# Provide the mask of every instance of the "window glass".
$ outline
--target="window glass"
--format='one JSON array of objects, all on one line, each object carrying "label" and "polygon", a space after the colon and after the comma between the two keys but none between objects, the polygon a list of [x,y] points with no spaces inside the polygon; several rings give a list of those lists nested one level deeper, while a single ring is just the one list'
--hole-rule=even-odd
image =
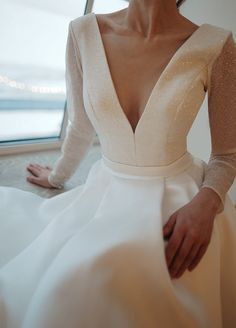
[{"label": "window glass", "polygon": [[1,43],[0,60],[0,143],[8,141],[30,140],[40,138],[56,138],[60,136],[64,114],[65,100],[65,51],[69,20],[84,14],[86,1],[81,0],[77,1],[71,0],[66,1],[46,0],[8,0],[1,2],[0,21],[0,39]]}]

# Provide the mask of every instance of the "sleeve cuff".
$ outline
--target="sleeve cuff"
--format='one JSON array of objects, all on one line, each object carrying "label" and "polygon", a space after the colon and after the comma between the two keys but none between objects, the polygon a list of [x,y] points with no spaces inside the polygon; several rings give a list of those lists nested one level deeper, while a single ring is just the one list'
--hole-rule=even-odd
[{"label": "sleeve cuff", "polygon": [[220,197],[221,201],[219,207],[217,211],[217,214],[221,213],[222,211],[223,213],[225,202],[225,197],[222,196],[215,188],[210,185],[204,184],[206,185],[202,185],[201,188],[201,189],[205,187],[209,188],[216,192],[216,194]]},{"label": "sleeve cuff", "polygon": [[63,189],[64,185],[61,183],[57,183],[54,181],[53,180],[53,176],[52,171],[48,177],[48,182],[55,188],[59,189]]}]

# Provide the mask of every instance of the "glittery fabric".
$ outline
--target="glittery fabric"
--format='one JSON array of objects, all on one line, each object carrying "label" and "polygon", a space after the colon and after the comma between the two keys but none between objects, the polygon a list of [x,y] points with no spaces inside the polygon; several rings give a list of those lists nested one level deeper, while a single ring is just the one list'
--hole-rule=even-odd
[{"label": "glittery fabric", "polygon": [[82,91],[83,82],[82,67],[78,55],[74,52],[76,51],[73,39],[73,33],[70,23],[66,49],[66,72],[65,76],[66,80],[67,96],[68,126],[67,124],[66,136],[61,149],[61,155],[56,162],[52,171],[48,179],[51,185],[57,188],[63,188],[64,184],[75,171],[79,162],[84,158],[89,149],[92,144],[93,139],[96,133],[92,125],[85,112],[84,108]]},{"label": "glittery fabric", "polygon": [[211,153],[205,173],[205,175],[202,187],[210,187],[218,194],[222,201],[219,212],[224,209],[225,196],[227,192],[233,184],[236,174],[236,45],[232,33],[230,33],[220,53],[209,66],[208,105],[209,120],[211,136],[211,144],[212,146]]},{"label": "glittery fabric", "polygon": [[211,132],[212,151],[201,188],[208,187],[215,191],[221,199],[219,212],[223,210],[224,206],[225,195],[234,181],[236,166],[236,94],[235,90],[236,72],[236,58],[235,43],[231,31],[209,24],[203,24],[176,52],[160,75],[153,89],[134,133],[129,122],[120,105],[112,79],[110,70],[95,15],[91,13],[70,21],[66,52],[66,71],[67,103],[69,119],[66,135],[61,151],[61,155],[58,159],[49,177],[49,181],[55,188],[62,188],[64,183],[74,172],[90,148],[94,137],[97,133],[101,146],[102,153],[112,161],[137,166],[157,166],[168,165],[182,156],[187,150],[187,135],[198,112],[208,89],[209,120]]}]

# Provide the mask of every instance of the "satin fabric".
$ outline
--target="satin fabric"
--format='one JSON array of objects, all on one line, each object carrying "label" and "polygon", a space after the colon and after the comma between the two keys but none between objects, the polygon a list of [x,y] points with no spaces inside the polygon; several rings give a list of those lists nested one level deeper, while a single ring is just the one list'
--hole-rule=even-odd
[{"label": "satin fabric", "polygon": [[179,279],[171,279],[166,265],[165,250],[168,241],[163,238],[162,228],[172,213],[189,202],[198,191],[201,185],[206,165],[204,161],[187,152],[183,156],[168,166],[139,167],[131,171],[131,167],[101,158],[92,165],[85,183],[71,190],[48,199],[10,187],[0,187],[1,206],[0,237],[1,244],[0,251],[1,266],[0,271],[0,316],[1,328],[56,328],[73,327],[90,328],[105,327],[120,328],[155,327],[232,328],[232,322],[236,322],[235,304],[236,300],[236,229],[235,212],[232,201],[227,193],[225,210],[216,216],[210,244],[198,266],[192,272],[186,271]]}]

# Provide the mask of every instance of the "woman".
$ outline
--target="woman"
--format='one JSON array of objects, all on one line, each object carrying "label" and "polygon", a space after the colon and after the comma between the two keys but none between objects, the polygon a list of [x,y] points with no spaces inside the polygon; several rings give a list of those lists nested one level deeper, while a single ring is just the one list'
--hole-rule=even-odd
[{"label": "woman", "polygon": [[[236,95],[235,91],[236,65],[235,42],[231,31],[206,23],[198,26],[180,14],[174,0],[130,0],[128,8],[111,14],[97,15],[93,13],[72,20],[69,25],[66,53],[66,75],[69,122],[61,156],[53,168],[30,164],[27,169],[33,174],[28,177],[29,181],[47,188],[62,188],[64,183],[73,173],[84,157],[97,133],[101,144],[102,157],[94,163],[84,184],[50,199],[44,199],[34,194],[13,188],[1,187],[1,220],[0,317],[3,328],[106,327],[161,327],[232,328],[236,322],[235,304],[236,298],[236,212],[228,191],[234,180],[236,169]],[[212,152],[208,164],[188,152],[186,145],[187,135],[207,92],[208,96],[209,119],[211,131]]]}]

